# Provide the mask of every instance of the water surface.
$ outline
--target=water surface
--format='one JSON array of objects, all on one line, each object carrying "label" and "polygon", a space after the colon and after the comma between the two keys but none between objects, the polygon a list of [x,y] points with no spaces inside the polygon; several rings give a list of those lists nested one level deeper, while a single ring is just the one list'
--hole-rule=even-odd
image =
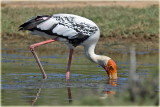
[{"label": "water surface", "polygon": [[[65,75],[67,66],[68,54],[68,49],[65,47],[57,45],[55,47],[51,47],[52,45],[43,46],[36,49],[36,51],[40,58],[43,66],[48,76],[48,80],[43,80],[41,73],[32,55],[26,46],[16,46],[18,47],[6,46],[2,47],[2,92],[2,105],[12,105],[16,106],[21,105],[66,105],[70,104],[75,101],[79,101],[85,97],[90,95],[94,95],[97,97],[101,98],[103,93],[110,94],[114,94],[122,92],[128,84],[128,80],[130,64],[130,56],[128,46],[115,45],[109,46],[105,45],[97,46],[102,48],[96,49],[97,54],[104,54],[109,56],[115,60],[117,64],[118,68],[118,81],[109,81],[105,71],[98,65],[91,62],[83,55],[83,49],[79,48],[76,49],[76,52],[73,57],[73,62],[71,68],[71,79],[68,81],[65,80]],[[150,76],[157,67],[158,69],[158,49],[149,49],[145,47],[141,47],[141,50],[136,50],[136,74],[141,77],[146,79],[151,77]],[[136,48],[140,48],[137,45]]]}]

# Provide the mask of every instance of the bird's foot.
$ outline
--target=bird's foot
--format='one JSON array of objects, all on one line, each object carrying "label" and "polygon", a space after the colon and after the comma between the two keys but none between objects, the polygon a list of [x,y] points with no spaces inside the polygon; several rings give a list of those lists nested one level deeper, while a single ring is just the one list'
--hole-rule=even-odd
[{"label": "bird's foot", "polygon": [[66,80],[69,80],[70,78],[70,72],[68,70],[66,73]]},{"label": "bird's foot", "polygon": [[47,75],[43,75],[43,79],[46,80],[47,79]]}]

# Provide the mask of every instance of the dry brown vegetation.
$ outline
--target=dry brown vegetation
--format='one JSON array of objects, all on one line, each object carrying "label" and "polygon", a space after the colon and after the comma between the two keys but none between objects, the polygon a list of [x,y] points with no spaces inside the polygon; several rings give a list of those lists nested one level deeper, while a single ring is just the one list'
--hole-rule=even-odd
[{"label": "dry brown vegetation", "polygon": [[26,1],[22,2],[18,2],[14,1],[16,2],[2,2],[2,7],[23,7],[21,6],[26,7],[34,7],[45,8],[43,7],[50,8],[61,8],[68,7],[66,8],[71,7],[77,7],[92,6],[121,6],[126,7],[137,8],[141,8],[152,5],[158,5],[158,1],[93,1],[95,2],[91,1],[74,1],[76,2],[70,1],[60,1],[44,2],[38,2],[32,1],[28,2]]}]

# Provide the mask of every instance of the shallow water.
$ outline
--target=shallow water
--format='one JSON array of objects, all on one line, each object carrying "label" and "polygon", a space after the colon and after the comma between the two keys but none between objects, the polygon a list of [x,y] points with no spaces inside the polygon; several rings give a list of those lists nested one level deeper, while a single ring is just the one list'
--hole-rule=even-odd
[{"label": "shallow water", "polygon": [[[103,93],[107,93],[108,94],[122,92],[128,84],[128,80],[130,65],[130,57],[129,50],[127,46],[120,46],[114,45],[110,46],[110,48],[105,45],[101,46],[101,49],[96,49],[97,53],[102,54],[108,55],[116,61],[118,68],[118,80],[109,81],[104,70],[102,68],[86,59],[81,50],[81,48],[77,48],[77,53],[74,54],[73,61],[71,69],[71,79],[68,81],[65,80],[65,74],[67,63],[68,55],[68,51],[66,48],[62,47],[57,50],[52,47],[49,46],[36,48],[36,51],[40,58],[43,66],[48,76],[48,80],[43,80],[41,73],[32,55],[28,49],[24,46],[16,47],[11,47],[7,46],[2,47],[2,87],[1,85],[2,91],[2,105],[16,105],[14,106],[23,105],[66,105],[72,103],[70,102],[78,101],[90,95],[94,95],[101,98]],[[157,67],[158,69],[158,49],[147,49],[146,47],[142,47],[142,50],[136,50],[136,74],[142,78],[150,78],[150,76]],[[65,50],[62,53],[61,50]]]}]

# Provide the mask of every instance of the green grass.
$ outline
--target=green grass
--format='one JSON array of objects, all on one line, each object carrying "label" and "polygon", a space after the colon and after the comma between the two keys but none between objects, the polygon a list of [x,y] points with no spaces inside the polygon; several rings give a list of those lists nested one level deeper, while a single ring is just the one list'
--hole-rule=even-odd
[{"label": "green grass", "polygon": [[101,31],[101,35],[104,37],[118,37],[122,38],[133,37],[141,36],[147,38],[154,37],[154,38],[158,37],[158,27],[159,29],[158,22],[158,6],[151,6],[149,7],[141,8],[137,8],[117,7],[86,7],[66,8],[16,8],[2,7],[2,32],[3,38],[7,38],[16,35],[18,35],[22,37],[26,36],[27,32],[18,32],[18,26],[20,25],[32,17],[37,15],[48,14],[50,15],[58,13],[65,13],[76,14],[82,16],[83,16],[92,20],[99,26]]}]

